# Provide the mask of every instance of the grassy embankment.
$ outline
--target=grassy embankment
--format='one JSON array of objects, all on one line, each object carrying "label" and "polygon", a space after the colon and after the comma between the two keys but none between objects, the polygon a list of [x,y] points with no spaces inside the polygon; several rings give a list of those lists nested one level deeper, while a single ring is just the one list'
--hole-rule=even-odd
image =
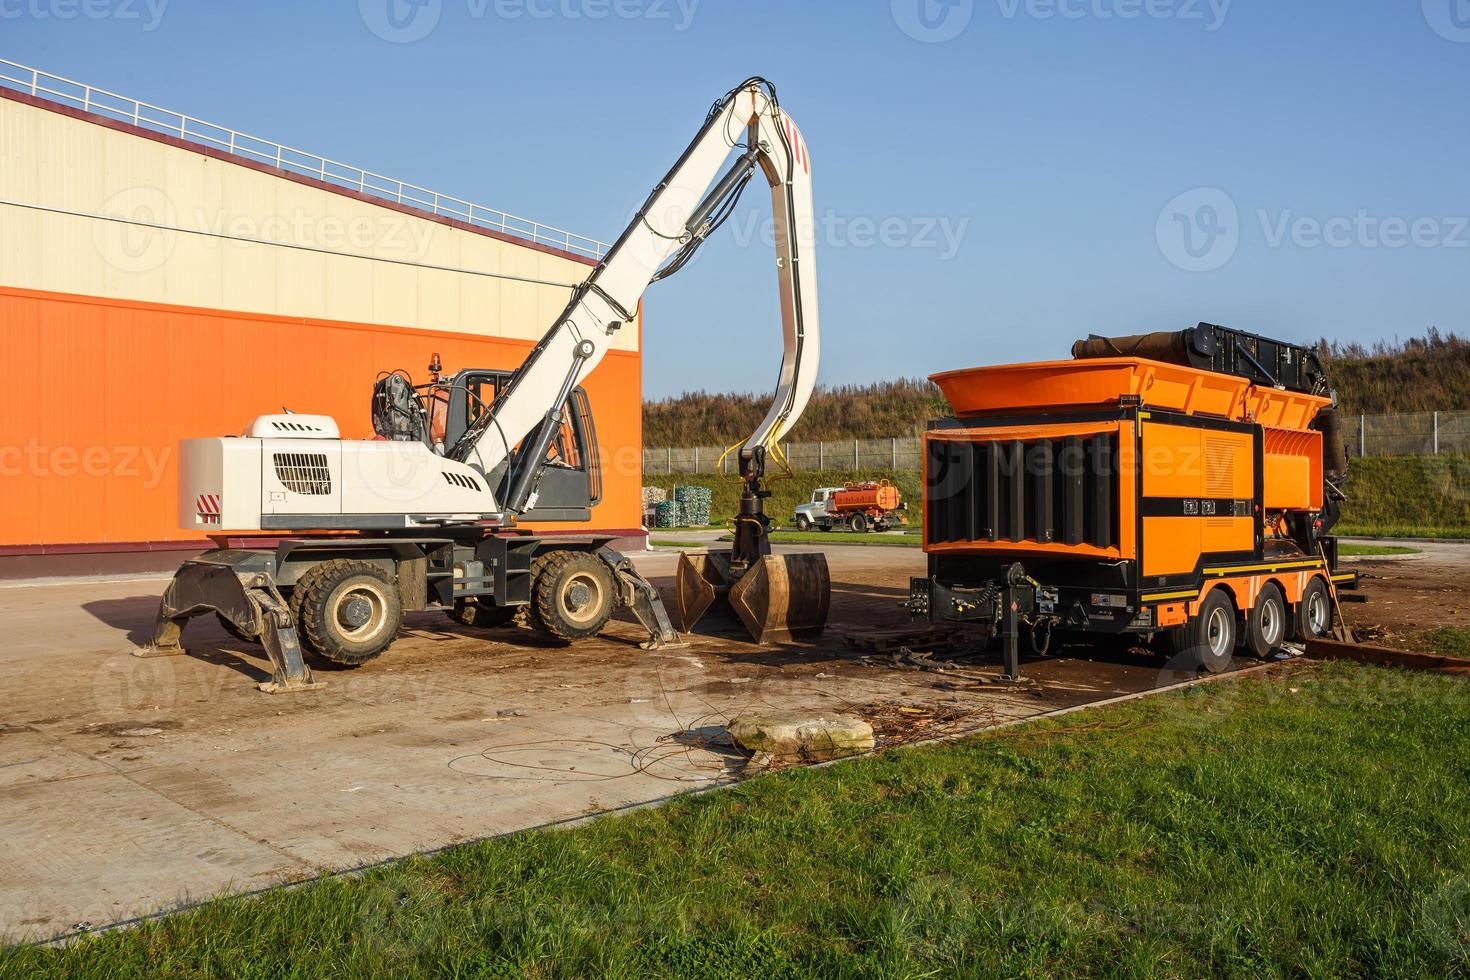
[{"label": "grassy embankment", "polygon": [[559,832],[538,832],[482,843],[261,897],[218,901],[170,918],[57,949],[0,952],[0,977],[247,976],[704,976],[1137,975],[1464,976],[1470,964],[1470,690],[1462,679],[1341,665],[1297,667],[933,747],[902,749],[837,766],[772,773],[729,789]]}]

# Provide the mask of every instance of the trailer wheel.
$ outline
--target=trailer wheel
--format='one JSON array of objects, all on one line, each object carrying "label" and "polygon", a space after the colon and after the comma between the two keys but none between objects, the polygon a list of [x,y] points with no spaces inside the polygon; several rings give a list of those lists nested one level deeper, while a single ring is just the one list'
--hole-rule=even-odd
[{"label": "trailer wheel", "polygon": [[446,614],[455,622],[468,627],[491,629],[511,625],[523,606],[501,606],[483,603],[474,598],[455,600],[452,608]]},{"label": "trailer wheel", "polygon": [[533,565],[532,604],[532,621],[538,629],[556,638],[569,641],[586,638],[599,632],[611,616],[615,603],[615,584],[610,570],[599,558],[584,552],[562,550],[553,552],[537,560]]},{"label": "trailer wheel", "polygon": [[1296,639],[1304,641],[1327,636],[1331,632],[1333,623],[1333,614],[1329,591],[1323,579],[1319,577],[1313,577],[1303,590],[1300,600],[1296,605],[1295,610],[1293,634]]},{"label": "trailer wheel", "polygon": [[1272,583],[1266,583],[1257,594],[1255,605],[1246,616],[1244,636],[1246,649],[1257,658],[1264,659],[1272,655],[1286,639],[1288,631],[1287,611],[1283,595],[1279,587]]},{"label": "trailer wheel", "polygon": [[796,528],[798,531],[805,532],[810,530],[811,522],[805,514],[796,516]]},{"label": "trailer wheel", "polygon": [[387,572],[372,562],[348,559],[333,559],[316,566],[296,584],[301,593],[300,610],[302,632],[312,651],[332,662],[348,666],[358,666],[379,656],[396,638],[402,619],[402,605],[397,586]]},{"label": "trailer wheel", "polygon": [[1201,668],[1210,673],[1221,673],[1229,667],[1236,644],[1237,621],[1234,607],[1221,589],[1214,589],[1206,595],[1196,616],[1191,617],[1186,624],[1171,631],[1169,638],[1171,647],[1177,662],[1186,669],[1197,670]]},{"label": "trailer wheel", "polygon": [[861,513],[854,513],[849,520],[849,526],[852,531],[856,533],[863,533],[867,531],[867,519],[865,515]]}]

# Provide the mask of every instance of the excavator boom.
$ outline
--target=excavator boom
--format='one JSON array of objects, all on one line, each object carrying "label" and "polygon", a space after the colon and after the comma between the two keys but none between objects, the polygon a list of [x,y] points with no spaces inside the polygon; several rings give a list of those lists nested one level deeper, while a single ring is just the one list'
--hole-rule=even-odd
[{"label": "excavator boom", "polygon": [[[699,132],[666,176],[657,184],[635,216],[517,372],[508,389],[451,450],[452,457],[489,472],[514,452],[518,444],[538,427],[547,438],[556,430],[544,420],[560,421],[566,397],[602,360],[619,330],[630,328],[645,289],[678,270],[730,213],[747,182],[759,171],[770,187],[776,232],[776,253],[784,347],[773,403],[765,418],[743,445],[748,449],[772,447],[801,415],[813,390],[819,353],[819,322],[815,273],[811,157],[799,129],[778,103],[773,85],[754,77],[737,86],[715,103]],[[545,453],[529,447],[502,507],[517,515],[534,507],[538,465]],[[735,150],[741,151],[722,176],[721,171]]]}]

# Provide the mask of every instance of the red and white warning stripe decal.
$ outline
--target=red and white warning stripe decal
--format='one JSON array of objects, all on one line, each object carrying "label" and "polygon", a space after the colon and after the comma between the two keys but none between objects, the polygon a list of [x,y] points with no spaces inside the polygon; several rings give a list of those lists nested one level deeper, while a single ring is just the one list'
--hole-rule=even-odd
[{"label": "red and white warning stripe decal", "polygon": [[197,513],[203,523],[219,523],[222,511],[220,494],[202,494],[197,497],[196,504]]},{"label": "red and white warning stripe decal", "polygon": [[797,161],[801,163],[805,172],[810,173],[810,163],[809,156],[800,133],[790,119],[786,116],[785,121],[786,132],[794,154]]}]

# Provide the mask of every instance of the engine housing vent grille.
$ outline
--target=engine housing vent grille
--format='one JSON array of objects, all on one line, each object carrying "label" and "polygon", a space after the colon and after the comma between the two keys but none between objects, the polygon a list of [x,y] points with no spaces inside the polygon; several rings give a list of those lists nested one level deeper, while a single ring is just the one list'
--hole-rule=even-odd
[{"label": "engine housing vent grille", "polygon": [[332,491],[332,482],[327,456],[321,453],[294,453],[278,452],[273,454],[274,469],[278,480],[289,491],[303,495],[320,496],[330,495]]},{"label": "engine housing vent grille", "polygon": [[475,478],[463,474],[447,471],[442,471],[442,474],[447,483],[479,492],[483,489]]}]

